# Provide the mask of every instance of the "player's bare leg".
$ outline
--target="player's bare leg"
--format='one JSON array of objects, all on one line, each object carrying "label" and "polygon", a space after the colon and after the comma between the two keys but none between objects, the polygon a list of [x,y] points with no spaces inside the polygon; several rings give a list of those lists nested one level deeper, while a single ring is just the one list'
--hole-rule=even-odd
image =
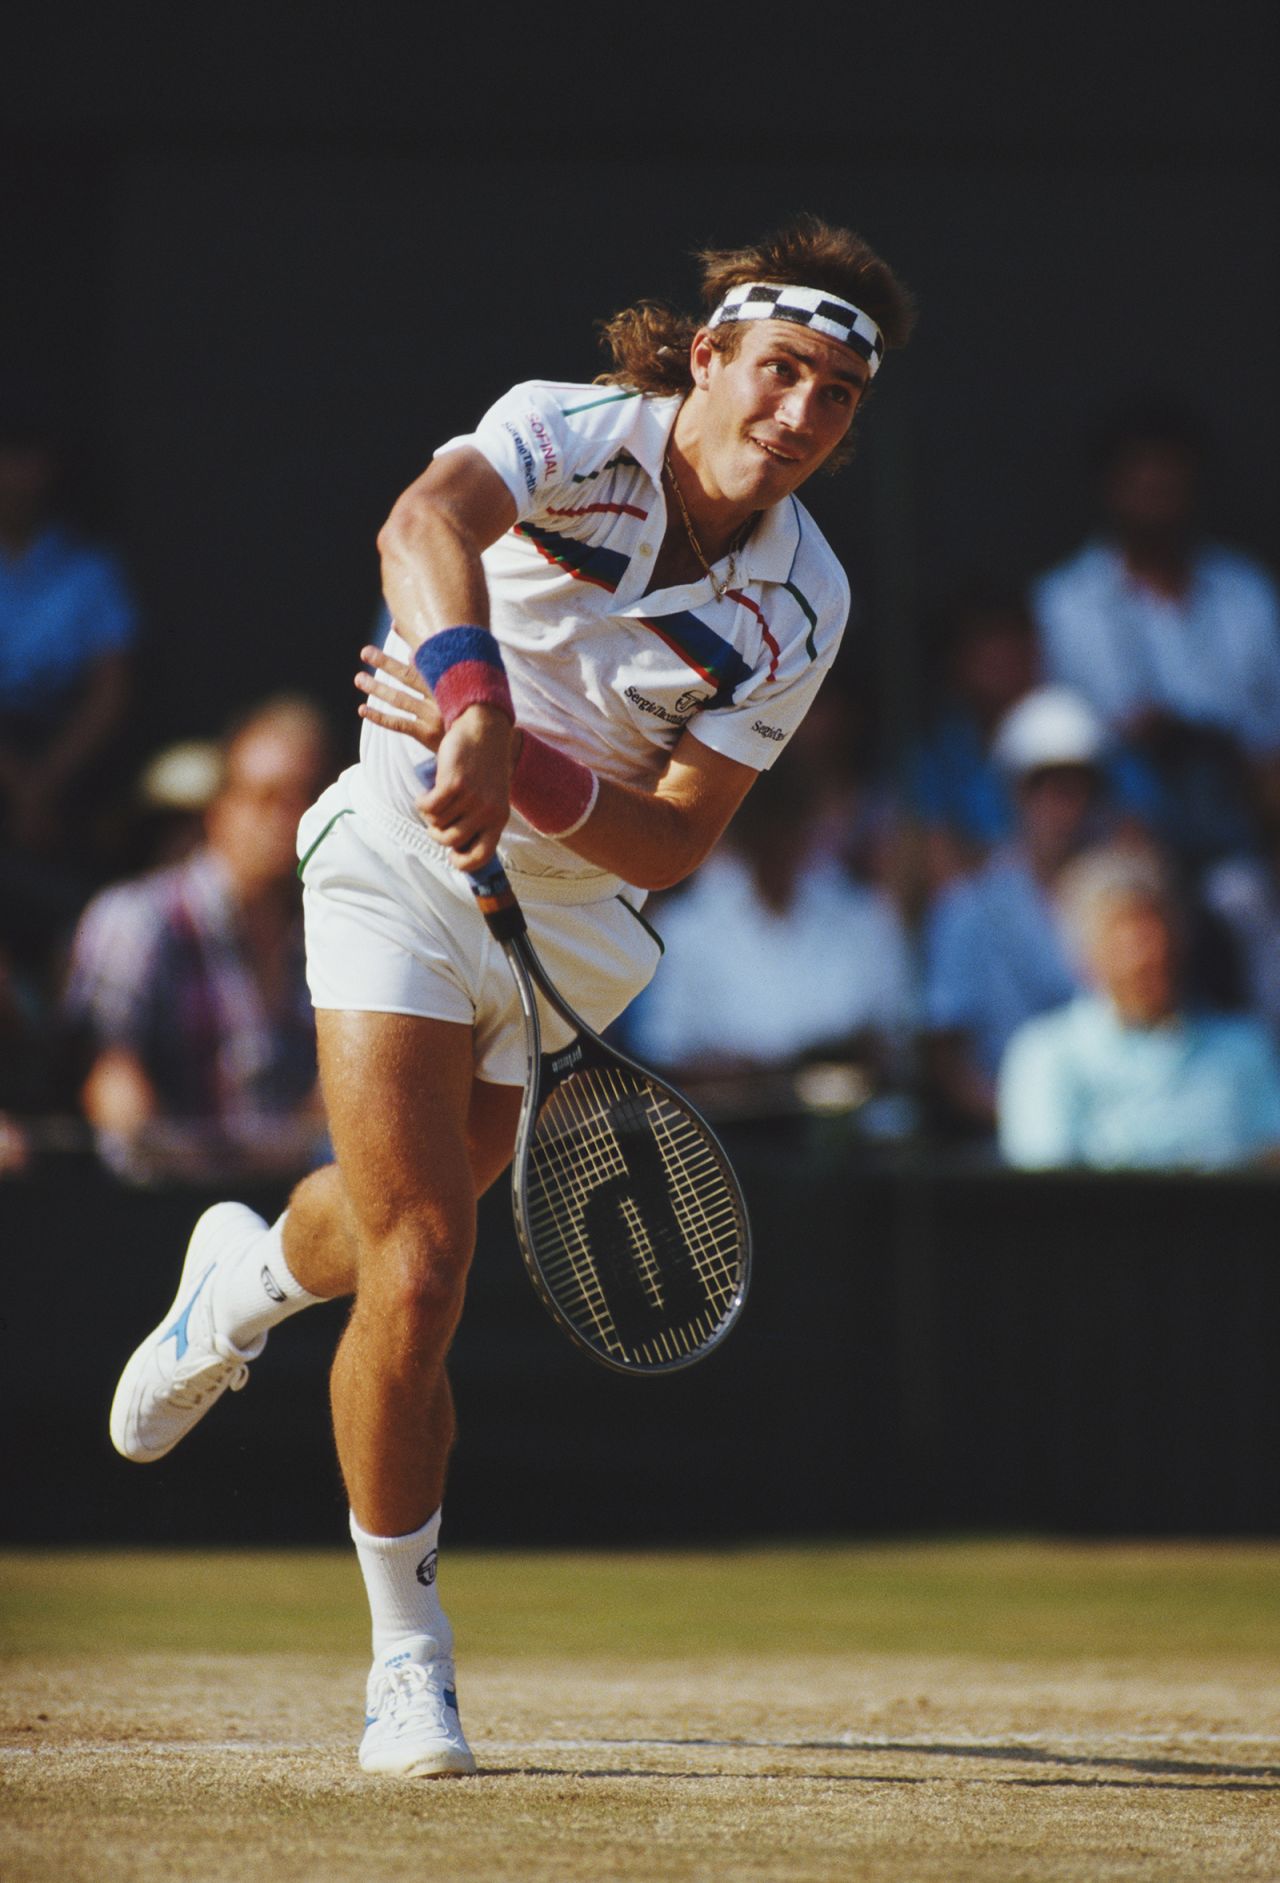
[{"label": "player's bare leg", "polygon": [[[472,1034],[465,1026],[401,1015],[322,1012],[318,1017],[320,1057],[330,1125],[358,1250],[358,1280],[352,1316],[334,1364],[333,1403],[338,1451],[353,1509],[363,1527],[384,1536],[406,1532],[422,1522],[440,1502],[452,1429],[451,1405],[444,1381],[444,1359],[461,1311],[474,1242],[478,1183],[509,1160],[520,1099],[519,1088],[477,1084],[474,1078]],[[309,1287],[321,1276],[303,1259],[299,1280]]]},{"label": "player's bare leg", "polygon": [[367,1771],[408,1777],[462,1774],[476,1769],[458,1717],[451,1628],[440,1604],[436,1576],[440,1504],[455,1421],[444,1361],[460,1315],[474,1246],[477,1173],[500,1169],[509,1158],[520,1101],[519,1088],[480,1087],[474,1077],[470,1027],[401,1015],[325,1011],[318,1016],[321,1074],[357,1252],[354,1308],[335,1360],[331,1384],[335,1434],[352,1510],[352,1531],[370,1603],[374,1653],[359,1760]]},{"label": "player's bare leg", "polygon": [[[355,1294],[357,1275],[357,1243],[355,1222],[340,1167],[334,1162],[310,1174],[293,1189],[282,1225],[283,1253],[290,1271],[304,1288],[317,1298],[334,1299]],[[482,1196],[510,1165],[519,1090],[478,1080],[473,1081],[467,1127],[467,1152],[477,1197]]]},{"label": "player's bare leg", "polygon": [[[357,1235],[351,1206],[339,1168],[332,1164],[312,1174],[295,1188],[287,1211],[270,1228],[254,1210],[234,1201],[215,1205],[194,1225],[175,1297],[162,1320],[135,1350],[122,1374],[111,1411],[111,1435],[118,1451],[135,1462],[152,1462],[166,1455],[210,1412],[224,1392],[246,1385],[250,1363],[262,1353],[270,1329],[308,1306],[356,1292]],[[466,1128],[466,1146],[477,1195],[490,1186],[509,1162],[518,1093],[474,1080]]]}]

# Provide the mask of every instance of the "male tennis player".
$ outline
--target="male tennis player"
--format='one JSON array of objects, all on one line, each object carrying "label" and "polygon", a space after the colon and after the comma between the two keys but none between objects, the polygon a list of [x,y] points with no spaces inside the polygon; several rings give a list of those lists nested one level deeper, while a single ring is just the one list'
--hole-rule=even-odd
[{"label": "male tennis player", "polygon": [[[859,237],[807,218],[752,248],[702,256],[707,316],[698,324],[644,303],[608,323],[616,370],[596,385],[522,384],[498,401],[470,435],[450,441],[396,504],[380,536],[386,598],[396,627],[379,678],[366,676],[362,756],[304,816],[299,838],[321,1073],[337,1162],[304,1181],[273,1228],[238,1203],[218,1204],[196,1224],[173,1306],[126,1365],[110,1417],[116,1449],[142,1463],[167,1454],[227,1388],[241,1387],[272,1326],[317,1299],[355,1294],[332,1374],[333,1426],[372,1615],[374,1654],[359,1761],[367,1771],[414,1777],[475,1771],[458,1717],[450,1629],[436,1590],[437,1540],[453,1413],[444,1360],[461,1311],[479,1196],[510,1162],[523,1074],[523,1031],[511,974],[477,913],[463,872],[501,851],[551,978],[594,1028],[604,1028],[650,978],[660,949],[636,913],[647,890],[679,881],[708,854],[751,784],[788,742],[833,659],[848,607],[845,577],[794,491],[839,454],[886,348],[906,341],[912,316],[905,290]],[[425,796],[414,772],[421,740],[438,746],[438,779]],[[547,1013],[543,1045],[553,1051],[568,1033]]]}]

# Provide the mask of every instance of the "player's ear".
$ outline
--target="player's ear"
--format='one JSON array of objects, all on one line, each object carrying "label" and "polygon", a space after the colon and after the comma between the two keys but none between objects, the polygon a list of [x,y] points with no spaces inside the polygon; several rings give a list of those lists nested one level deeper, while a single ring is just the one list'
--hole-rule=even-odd
[{"label": "player's ear", "polygon": [[710,336],[710,329],[700,328],[693,339],[690,356],[690,369],[695,387],[705,391],[708,387],[712,360],[716,354]]}]

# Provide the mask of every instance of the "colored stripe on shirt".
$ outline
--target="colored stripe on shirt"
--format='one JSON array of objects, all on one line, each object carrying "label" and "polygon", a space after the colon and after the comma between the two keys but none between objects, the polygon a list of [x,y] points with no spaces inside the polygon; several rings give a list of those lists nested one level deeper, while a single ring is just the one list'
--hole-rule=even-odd
[{"label": "colored stripe on shirt", "polygon": [[726,591],[729,596],[752,612],[757,618],[760,624],[763,638],[770,652],[770,663],[767,678],[771,683],[775,678],[781,650],[771,631],[767,620],[759,606],[744,593],[736,589],[730,589]]},{"label": "colored stripe on shirt", "polygon": [[614,594],[629,564],[630,557],[602,545],[593,545],[528,522],[514,525],[514,533],[528,541],[545,560],[565,569],[574,578]]},{"label": "colored stripe on shirt", "polygon": [[811,662],[817,659],[817,650],[815,636],[818,620],[816,613],[808,599],[794,583],[789,580],[781,584],[795,599],[810,624],[804,646]]},{"label": "colored stripe on shirt", "polygon": [[622,450],[609,459],[605,464],[587,472],[575,472],[571,474],[571,483],[579,484],[591,481],[624,464],[630,465],[636,462],[629,451]]},{"label": "colored stripe on shirt", "polygon": [[735,648],[693,613],[682,611],[675,614],[658,617],[640,617],[642,624],[656,634],[687,664],[717,689],[706,705],[709,710],[731,704],[735,690],[752,676],[752,671]]},{"label": "colored stripe on shirt", "polygon": [[642,521],[647,520],[648,511],[628,503],[608,501],[600,501],[580,506],[567,508],[549,507],[544,514],[560,517],[580,517],[595,513],[609,513],[629,516]]}]

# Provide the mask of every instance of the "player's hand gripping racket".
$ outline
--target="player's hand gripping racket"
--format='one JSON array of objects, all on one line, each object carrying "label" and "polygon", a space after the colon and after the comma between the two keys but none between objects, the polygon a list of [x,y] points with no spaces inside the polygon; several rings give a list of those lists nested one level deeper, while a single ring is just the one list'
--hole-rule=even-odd
[{"label": "player's hand gripping racket", "polygon": [[[750,1270],[750,1231],[742,1193],[724,1151],[707,1123],[679,1092],[602,1041],[571,1008],[548,977],[528,936],[525,919],[497,856],[468,875],[478,908],[510,963],[524,1019],[528,1066],[513,1163],[513,1210],[520,1250],[533,1283],[547,1309],[572,1340],[605,1366],[628,1373],[656,1373],[684,1367],[702,1358],[725,1338],[744,1305]],[[564,1049],[544,1056],[534,988],[577,1036]],[[426,789],[434,783],[435,761],[416,766]]]}]

